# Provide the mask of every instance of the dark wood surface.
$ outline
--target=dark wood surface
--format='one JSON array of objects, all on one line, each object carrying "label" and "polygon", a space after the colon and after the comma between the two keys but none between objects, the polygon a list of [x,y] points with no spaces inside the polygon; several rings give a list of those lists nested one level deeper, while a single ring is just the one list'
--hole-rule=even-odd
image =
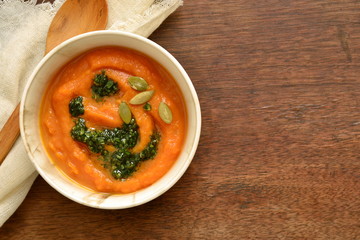
[{"label": "dark wood surface", "polygon": [[170,51],[186,69],[196,88],[202,108],[203,126],[199,147],[191,165],[185,174],[174,187],[160,197],[144,205],[130,209],[112,211],[89,208],[70,201],[55,191],[39,176],[23,204],[0,230],[0,239],[360,239],[360,34],[360,2],[356,0],[331,1],[327,0],[266,0],[261,1],[237,0],[218,1],[200,0],[185,2],[150,38]]}]

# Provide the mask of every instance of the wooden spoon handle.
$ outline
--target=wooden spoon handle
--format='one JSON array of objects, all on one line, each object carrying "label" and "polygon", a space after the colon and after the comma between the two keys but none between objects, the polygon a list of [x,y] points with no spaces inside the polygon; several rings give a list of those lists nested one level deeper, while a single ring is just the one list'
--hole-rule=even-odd
[{"label": "wooden spoon handle", "polygon": [[17,106],[10,117],[5,124],[0,132],[0,164],[2,163],[18,137],[20,132],[19,123],[19,114],[20,104],[17,105]]}]

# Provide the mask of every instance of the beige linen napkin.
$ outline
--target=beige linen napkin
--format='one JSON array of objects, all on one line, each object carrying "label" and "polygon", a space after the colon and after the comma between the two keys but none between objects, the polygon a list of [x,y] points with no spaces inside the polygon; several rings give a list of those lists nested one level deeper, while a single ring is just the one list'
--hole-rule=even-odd
[{"label": "beige linen napkin", "polygon": [[[44,53],[47,31],[51,21],[56,12],[65,0],[56,0],[53,4],[47,3],[36,5],[36,0],[25,1],[23,0],[4,0],[0,2],[0,128],[3,126],[17,104],[21,97],[24,86],[33,69],[43,56]],[[181,0],[108,0],[108,8],[109,16],[107,29],[127,31],[147,37],[174,11],[184,2]],[[15,211],[24,199],[38,174],[28,158],[20,137],[3,163],[0,167],[0,228]]]}]

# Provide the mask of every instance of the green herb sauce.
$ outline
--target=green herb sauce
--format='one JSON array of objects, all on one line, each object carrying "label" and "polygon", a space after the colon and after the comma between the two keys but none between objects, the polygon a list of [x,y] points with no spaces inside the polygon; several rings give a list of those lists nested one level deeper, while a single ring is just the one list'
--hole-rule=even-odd
[{"label": "green herb sauce", "polygon": [[146,102],[143,107],[144,110],[149,111],[152,109],[151,104],[148,102]]},{"label": "green herb sauce", "polygon": [[103,165],[111,171],[112,175],[115,179],[123,179],[128,177],[132,175],[136,171],[138,166],[140,162],[150,159],[154,158],[157,152],[157,146],[160,139],[160,135],[156,133],[151,136],[150,141],[145,149],[139,153],[133,154],[129,150],[125,149],[119,149],[110,154],[103,159],[107,162]]},{"label": "green herb sauce", "polygon": [[83,98],[82,96],[78,96],[78,97],[72,99],[69,104],[69,110],[70,114],[74,117],[77,117],[84,114],[84,106],[82,100],[83,102]]},{"label": "green herb sauce", "polygon": [[94,79],[93,80],[93,84],[91,88],[92,89],[93,97],[96,101],[101,101],[105,96],[109,96],[113,95],[119,91],[118,84],[119,83],[115,82],[106,75],[104,70],[102,70],[101,74],[96,74]]},{"label": "green herb sauce", "polygon": [[[139,135],[138,132],[138,125],[133,117],[129,124],[124,123],[121,128],[98,130],[94,130],[87,128],[85,120],[80,118],[75,121],[75,125],[71,131],[71,137],[75,140],[86,144],[90,151],[94,153],[100,154],[100,159],[104,162],[103,166],[110,171],[110,172],[115,179],[125,179],[132,175],[136,171],[139,164],[143,161],[154,158],[157,152],[157,146],[161,136],[157,133],[154,133],[151,137],[149,143],[145,149],[139,153],[131,153],[129,150],[135,146],[138,140]],[[111,152],[105,149],[105,145],[113,145],[116,149],[115,151]]]}]

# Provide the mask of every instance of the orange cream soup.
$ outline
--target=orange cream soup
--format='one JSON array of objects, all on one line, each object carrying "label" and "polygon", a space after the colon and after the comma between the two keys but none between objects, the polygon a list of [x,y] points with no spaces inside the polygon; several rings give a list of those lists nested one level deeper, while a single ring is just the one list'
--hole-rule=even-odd
[{"label": "orange cream soup", "polygon": [[[43,142],[53,162],[69,177],[82,185],[95,191],[115,193],[130,193],[146,187],[154,183],[168,171],[176,160],[182,148],[186,130],[186,111],[183,96],[171,75],[161,66],[157,62],[142,54],[133,50],[116,47],[104,47],[92,50],[74,59],[65,65],[57,74],[49,85],[42,101],[40,117],[40,126]],[[99,128],[110,128],[121,127],[122,121],[118,112],[119,104],[123,101],[127,102],[139,92],[131,88],[127,81],[129,76],[138,76],[144,78],[149,84],[149,90],[156,90],[149,103],[152,107],[151,111],[144,110],[142,105],[129,105],[139,127],[139,140],[137,144],[131,151],[139,152],[145,148],[150,139],[151,135],[155,129],[160,133],[161,137],[158,147],[157,154],[154,159],[143,161],[136,172],[126,180],[115,180],[108,171],[102,167],[97,155],[90,152],[86,146],[72,139],[70,132],[74,124],[74,119],[69,112],[69,101],[75,97],[82,96],[85,112],[81,117],[85,119],[88,127]],[[105,70],[107,76],[118,83],[120,91],[113,96],[104,98],[103,102],[96,102],[92,97],[91,86],[95,75],[101,72],[101,70]],[[164,123],[158,115],[158,106],[162,100],[172,109],[173,121],[169,124]]]}]

